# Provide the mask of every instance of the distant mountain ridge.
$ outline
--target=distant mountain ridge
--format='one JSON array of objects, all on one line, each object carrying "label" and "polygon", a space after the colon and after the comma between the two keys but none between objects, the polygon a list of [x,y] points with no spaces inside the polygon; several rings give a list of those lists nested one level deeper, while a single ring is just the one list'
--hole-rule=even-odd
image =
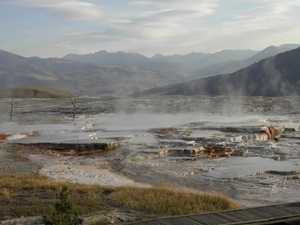
[{"label": "distant mountain ridge", "polygon": [[134,67],[118,65],[97,65],[89,63],[80,63],[68,60],[56,58],[43,59],[36,57],[27,58],[4,51],[0,49],[0,88],[33,86],[38,87],[46,87],[53,88],[68,92],[85,95],[114,94],[120,96],[125,96],[139,90],[145,90],[152,87],[156,87],[185,81],[188,76],[185,71],[178,69],[142,69]]},{"label": "distant mountain ridge", "polygon": [[212,75],[233,72],[250,65],[263,59],[277,54],[286,51],[299,47],[300,45],[294,44],[287,44],[277,47],[271,46],[261,51],[245,50],[224,50],[213,54],[209,53],[197,53],[193,52],[185,55],[180,55],[164,56],[160,54],[156,54],[151,59],[140,54],[134,53],[126,53],[122,52],[110,53],[104,50],[89,54],[84,55],[74,54],[69,54],[61,58],[83,63],[90,63],[98,65],[119,65],[132,66],[140,68],[147,68],[151,69],[155,68],[166,69],[166,68],[181,69],[187,72],[191,78],[190,79]]},{"label": "distant mountain ridge", "polygon": [[248,50],[225,50],[213,54],[199,53],[191,53],[186,55],[182,55],[164,56],[160,54],[155,55],[151,58],[148,58],[140,54],[134,53],[126,53],[122,52],[110,53],[104,50],[93,53],[84,55],[73,54],[69,54],[61,58],[64,59],[71,60],[76,62],[97,64],[98,65],[120,65],[133,66],[141,68],[161,68],[176,67],[180,66],[181,68],[185,66],[185,64],[188,69],[190,66],[197,67],[201,66],[201,68],[213,63],[222,62],[228,60],[247,59],[257,53],[256,51]]},{"label": "distant mountain ridge", "polygon": [[[191,53],[183,56],[179,55],[169,56],[156,55],[150,58],[134,53],[126,53],[122,52],[110,53],[103,51],[96,53],[82,56],[71,54],[68,57],[78,58],[78,62],[63,58],[56,58],[42,59],[38,57],[32,57],[28,58],[4,51],[0,49],[0,88],[17,87],[24,87],[28,86],[52,88],[76,94],[85,95],[113,94],[119,96],[126,96],[136,92],[141,92],[153,88],[164,87],[168,85],[176,85],[183,82],[215,74],[227,73],[238,70],[242,66],[252,63],[261,58],[269,55],[271,56],[281,51],[286,51],[286,48],[271,46],[260,52],[256,52],[251,50],[226,50],[212,54],[196,53]],[[285,47],[295,47],[295,45],[285,45]],[[97,60],[101,60],[103,64],[99,64]],[[238,61],[235,59],[245,59]]]},{"label": "distant mountain ridge", "polygon": [[296,49],[288,51],[260,61],[246,68],[240,70],[231,74],[213,76],[194,80],[179,84],[162,87],[158,88],[150,89],[146,91],[134,94],[134,96],[143,96],[151,94],[168,95],[230,95],[235,96],[239,95],[256,96],[275,96],[300,95],[300,47]]},{"label": "distant mountain ridge", "polygon": [[[110,53],[105,50],[104,50],[93,53],[84,55],[73,54],[69,54],[61,58],[64,59],[71,60],[76,62],[85,63],[90,63],[98,65],[113,65],[132,66],[142,68],[168,68],[170,67],[169,63],[166,62],[154,61],[140,54],[136,53],[125,53],[121,51],[114,53]],[[176,65],[172,65],[173,68]]]},{"label": "distant mountain ridge", "polygon": [[245,60],[230,60],[223,62],[220,63],[216,63],[196,71],[194,76],[191,77],[195,78],[200,76],[198,75],[204,74],[204,76],[208,76],[212,75],[223,74],[231,73],[251,65],[264,59],[278,54],[280,53],[300,47],[300,45],[294,45],[290,44],[292,45],[283,45],[278,47],[274,46],[270,46],[261,51],[256,53],[256,54],[249,58]]}]

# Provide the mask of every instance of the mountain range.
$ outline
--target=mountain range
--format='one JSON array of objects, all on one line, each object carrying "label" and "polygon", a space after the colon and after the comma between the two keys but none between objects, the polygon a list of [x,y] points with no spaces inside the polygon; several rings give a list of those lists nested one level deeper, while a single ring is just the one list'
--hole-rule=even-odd
[{"label": "mountain range", "polygon": [[286,44],[278,47],[270,46],[261,51],[245,50],[224,50],[213,54],[205,53],[197,53],[193,52],[186,55],[182,55],[164,56],[160,54],[156,54],[152,58],[148,58],[142,55],[135,53],[125,53],[120,51],[115,53],[110,53],[104,50],[91,54],[82,55],[74,54],[70,54],[61,58],[83,63],[92,63],[98,65],[119,65],[132,66],[140,68],[149,68],[147,69],[159,68],[163,69],[168,68],[181,69],[187,72],[191,79],[212,75],[228,73],[237,71],[239,69],[243,68],[268,57],[299,47],[300,45],[296,44]]},{"label": "mountain range", "polygon": [[174,85],[171,85],[163,87],[150,89],[140,93],[136,93],[132,96],[143,96],[151,94],[162,95],[222,95],[239,96],[243,95],[252,96],[279,96],[300,95],[300,48],[288,51],[260,61],[236,72],[229,74],[219,75],[202,78]]},{"label": "mountain range", "polygon": [[[133,93],[146,94],[151,92],[145,91],[156,87],[157,94],[160,87],[169,88],[191,80],[199,82],[198,78],[203,78],[207,84],[211,83],[207,81],[217,79],[216,74],[236,73],[225,75],[221,75],[223,80],[228,82],[231,76],[236,80],[241,68],[257,66],[257,72],[259,69],[257,63],[261,60],[278,54],[284,52],[291,54],[289,50],[294,49],[300,46],[300,45],[284,45],[277,47],[271,46],[259,52],[250,50],[226,50],[212,54],[202,53],[192,53],[185,55],[181,55],[165,56],[158,54],[150,58],[144,56],[136,53],[126,53],[122,52],[110,53],[106,51],[100,51],[92,54],[82,55],[70,54],[60,58],[52,58],[44,59],[36,57],[27,58],[6,51],[0,50],[0,87],[4,88],[11,87],[32,86],[47,87],[82,95],[113,94],[119,96],[126,96]],[[223,93],[213,89],[206,93],[215,94]],[[181,92],[168,90],[163,92],[173,94]],[[275,73],[280,70],[275,69],[269,71]],[[285,60],[283,64],[289,64],[288,60]],[[288,93],[282,90],[281,94]],[[260,82],[266,82],[262,78]],[[245,90],[244,94],[249,93]],[[186,90],[183,94],[187,94]]]},{"label": "mountain range", "polygon": [[27,58],[4,51],[0,50],[0,79],[1,77],[0,87],[4,88],[13,87],[33,86],[54,88],[64,91],[82,95],[88,95],[111,94],[122,96],[130,94],[136,91],[145,90],[149,88],[171,84],[185,81],[188,76],[185,71],[172,68],[164,69],[151,69],[134,67],[121,65],[97,65],[89,63],[80,63],[68,60],[55,58],[43,59],[36,57]]}]

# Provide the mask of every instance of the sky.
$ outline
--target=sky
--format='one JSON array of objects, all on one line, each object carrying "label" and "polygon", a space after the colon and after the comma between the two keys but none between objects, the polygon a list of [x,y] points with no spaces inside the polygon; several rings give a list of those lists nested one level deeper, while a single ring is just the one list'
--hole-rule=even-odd
[{"label": "sky", "polygon": [[171,55],[177,54],[184,55],[192,52],[213,53],[227,49],[238,50],[242,49],[261,50],[271,45],[277,46],[289,43],[300,44],[300,0],[185,0],[100,0],[0,0],[0,49],[27,57],[37,56],[42,58],[61,57],[70,53],[77,54],[88,54],[103,50],[114,53],[119,51],[137,53],[150,57],[156,54]]}]

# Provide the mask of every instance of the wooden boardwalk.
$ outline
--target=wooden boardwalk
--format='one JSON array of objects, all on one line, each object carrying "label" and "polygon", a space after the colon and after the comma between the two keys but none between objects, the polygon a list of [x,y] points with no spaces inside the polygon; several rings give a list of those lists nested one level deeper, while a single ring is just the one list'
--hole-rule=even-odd
[{"label": "wooden boardwalk", "polygon": [[282,222],[294,221],[298,220],[299,222],[294,224],[300,224],[300,201],[294,203],[282,204],[267,206],[234,210],[223,211],[207,213],[189,215],[173,217],[157,219],[140,222],[131,223],[129,224],[158,225],[222,225],[229,225],[252,224],[274,224]]}]

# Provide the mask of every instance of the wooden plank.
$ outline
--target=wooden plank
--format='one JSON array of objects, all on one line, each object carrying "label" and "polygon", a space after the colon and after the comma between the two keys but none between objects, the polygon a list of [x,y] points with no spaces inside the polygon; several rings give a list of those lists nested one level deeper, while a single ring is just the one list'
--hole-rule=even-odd
[{"label": "wooden plank", "polygon": [[174,218],[169,218],[163,219],[164,224],[180,225],[182,225],[189,224],[194,225],[193,223],[189,223],[188,218],[186,217],[172,217]]},{"label": "wooden plank", "polygon": [[245,216],[245,217],[249,217],[252,218],[248,221],[256,220],[260,219],[258,218],[264,219],[269,215],[262,214],[260,213],[256,210],[252,208],[248,210],[244,210],[243,209],[242,214],[240,210],[239,213]]},{"label": "wooden plank", "polygon": [[132,223],[132,224],[159,225],[196,225],[200,224],[205,225],[221,225],[225,224],[229,225],[248,224],[270,224],[274,222],[280,221],[281,222],[298,219],[300,220],[300,202],[295,203],[284,204],[252,208],[233,210],[218,212],[205,213],[192,215],[173,217],[141,222]]},{"label": "wooden plank", "polygon": [[245,210],[240,210],[239,213],[240,214],[244,216],[246,218],[247,218],[248,221],[255,220],[257,219],[257,215],[255,214],[253,214]]},{"label": "wooden plank", "polygon": [[282,210],[283,210],[293,215],[297,215],[296,214],[300,215],[300,204],[299,206],[295,205],[296,206],[290,205],[283,205],[285,206],[281,206]]},{"label": "wooden plank", "polygon": [[147,225],[172,225],[172,223],[167,223],[169,224],[163,223],[164,222],[160,220],[156,220],[154,221],[147,221],[139,222],[140,224]]},{"label": "wooden plank", "polygon": [[284,206],[284,210],[288,210],[287,211],[292,213],[295,214],[298,212],[300,215],[300,209],[299,211],[300,207],[292,206]]},{"label": "wooden plank", "polygon": [[218,214],[224,218],[224,224],[225,222],[228,223],[237,222],[241,220],[239,219],[236,217],[235,218],[236,213],[235,212],[231,213],[233,212],[229,213],[231,212],[228,212],[224,213],[220,213]]},{"label": "wooden plank", "polygon": [[191,218],[198,222],[198,223],[210,225],[211,224],[213,225],[224,224],[224,220],[221,220],[218,218],[210,216],[210,214],[204,214],[206,215],[196,216],[192,216]]},{"label": "wooden plank", "polygon": [[271,213],[270,212],[266,212],[262,210],[264,208],[251,208],[249,214],[250,212],[257,217],[255,218],[257,219],[261,218],[264,219],[269,218],[275,216]]},{"label": "wooden plank", "polygon": [[229,215],[230,215],[235,218],[239,221],[248,221],[249,219],[250,218],[241,213],[241,211],[236,211],[234,212],[229,212],[224,214]]},{"label": "wooden plank", "polygon": [[[155,224],[160,225],[173,225],[175,224],[173,220],[167,219],[163,219],[159,220],[158,221],[156,220],[151,221],[151,223],[147,225],[157,225]],[[145,223],[140,223],[143,224]],[[158,222],[160,223],[157,223]]]},{"label": "wooden plank", "polygon": [[259,211],[263,213],[266,213],[271,215],[270,219],[271,218],[282,217],[285,217],[289,215],[287,212],[283,211],[282,212],[282,208],[270,207],[265,207],[267,208],[262,208],[257,211]]},{"label": "wooden plank", "polygon": [[201,217],[206,216],[210,221],[214,221],[215,224],[224,224],[224,218],[217,213],[209,213],[205,215],[200,215],[202,214],[198,215],[192,217],[195,218],[196,218],[200,220]]},{"label": "wooden plank", "polygon": [[190,216],[191,222],[191,224],[196,224],[194,225],[199,224],[205,225],[211,223],[209,224],[214,224],[210,219],[205,216],[199,217],[198,218],[193,216],[191,218]]},{"label": "wooden plank", "polygon": [[[198,222],[190,218],[190,216],[186,216],[184,217],[179,219],[178,221],[179,223],[177,224],[179,224],[186,225],[184,224],[191,225],[199,225],[199,220]],[[204,222],[203,224],[205,224]]]}]

